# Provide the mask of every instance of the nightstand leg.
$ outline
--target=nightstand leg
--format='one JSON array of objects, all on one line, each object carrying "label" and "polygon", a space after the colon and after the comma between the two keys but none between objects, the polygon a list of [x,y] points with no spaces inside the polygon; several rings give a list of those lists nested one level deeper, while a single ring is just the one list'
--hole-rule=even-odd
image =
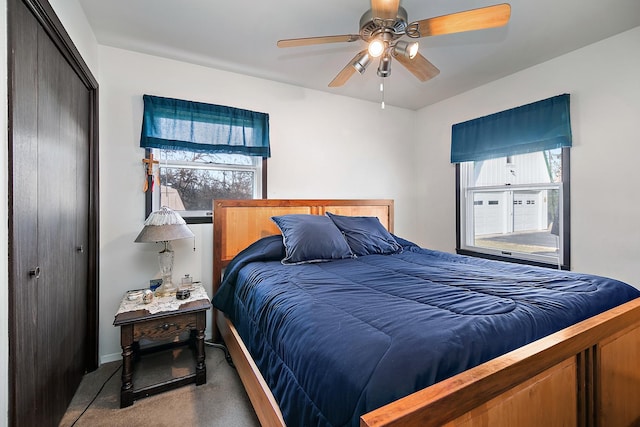
[{"label": "nightstand leg", "polygon": [[204,311],[197,314],[197,324],[195,346],[196,344],[196,385],[201,385],[206,383],[206,375],[205,352],[205,345],[204,343],[205,333],[206,315]]},{"label": "nightstand leg", "polygon": [[134,353],[133,348],[133,325],[126,325],[121,327],[121,341],[123,362],[122,371],[122,380],[120,406],[122,408],[130,406],[133,404],[134,397],[132,380],[133,374],[133,357]]}]

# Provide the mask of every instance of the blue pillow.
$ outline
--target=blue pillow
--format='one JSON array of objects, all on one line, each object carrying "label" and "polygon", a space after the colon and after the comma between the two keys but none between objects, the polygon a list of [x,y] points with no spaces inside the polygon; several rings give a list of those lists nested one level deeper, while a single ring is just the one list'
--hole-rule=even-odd
[{"label": "blue pillow", "polygon": [[326,214],[343,233],[352,252],[357,256],[361,256],[373,254],[390,254],[402,252],[402,247],[384,227],[377,217],[367,217],[345,216],[337,215],[327,212]]},{"label": "blue pillow", "polygon": [[399,244],[404,248],[402,249],[409,247],[414,247],[419,248],[419,246],[415,243],[398,236],[394,234],[391,234],[398,244]]},{"label": "blue pillow", "polygon": [[324,216],[305,214],[288,214],[290,215],[275,216],[271,218],[282,232],[286,255],[282,262],[284,264],[297,264],[328,261],[337,259],[352,258],[353,255],[344,237],[340,231],[328,217]]}]

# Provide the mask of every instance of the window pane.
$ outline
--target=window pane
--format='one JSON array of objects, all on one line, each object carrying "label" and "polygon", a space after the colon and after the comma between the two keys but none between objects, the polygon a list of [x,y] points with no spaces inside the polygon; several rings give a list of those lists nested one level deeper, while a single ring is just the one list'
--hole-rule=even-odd
[{"label": "window pane", "polygon": [[160,174],[161,187],[160,196],[160,204],[179,211],[210,211],[212,199],[249,199],[254,197],[254,171],[223,170],[186,168],[172,168],[160,167]]},{"label": "window pane", "polygon": [[214,153],[204,153],[176,150],[162,150],[159,154],[161,164],[176,162],[192,162],[204,164],[220,164],[243,165],[249,166],[254,165],[255,161],[260,158],[238,154]]},{"label": "window pane", "polygon": [[467,177],[467,187],[480,187],[510,185],[523,185],[561,182],[562,178],[561,157],[562,149],[538,152],[467,163],[471,170]]},{"label": "window pane", "polygon": [[548,189],[505,190],[499,191],[473,191],[473,203],[470,207],[473,211],[472,246],[512,253],[516,252],[536,255],[557,257],[559,245],[559,188]]},{"label": "window pane", "polygon": [[266,187],[266,181],[263,172],[264,160],[260,157],[237,154],[192,152],[183,150],[165,150],[153,149],[152,154],[160,163],[155,169],[153,191],[149,191],[146,199],[145,208],[146,215],[164,205],[168,206],[177,211],[189,223],[211,223],[212,213],[212,200],[217,199],[248,199],[261,197]]}]

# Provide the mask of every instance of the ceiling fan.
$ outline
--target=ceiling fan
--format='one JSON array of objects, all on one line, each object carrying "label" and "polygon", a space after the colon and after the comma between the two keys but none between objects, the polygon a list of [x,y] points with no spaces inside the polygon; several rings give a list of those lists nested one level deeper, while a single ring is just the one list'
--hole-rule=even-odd
[{"label": "ceiling fan", "polygon": [[343,86],[356,71],[362,74],[374,58],[380,58],[377,73],[381,77],[389,77],[391,70],[391,59],[395,59],[421,81],[426,81],[439,74],[440,70],[418,52],[418,42],[403,39],[404,35],[410,39],[490,28],[506,25],[510,17],[510,5],[505,3],[416,21],[408,23],[407,11],[399,5],[400,0],[371,0],[371,8],[363,14],[360,20],[360,29],[358,34],[337,35],[279,40],[276,45],[281,48],[343,42],[353,42],[362,40],[368,44],[367,48],[357,53],[354,57],[327,86],[332,87]]}]

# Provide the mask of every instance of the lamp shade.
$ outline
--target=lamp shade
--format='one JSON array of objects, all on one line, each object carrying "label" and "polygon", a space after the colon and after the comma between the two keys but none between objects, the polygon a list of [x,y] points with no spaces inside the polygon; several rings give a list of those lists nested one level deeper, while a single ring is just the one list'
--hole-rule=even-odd
[{"label": "lamp shade", "polygon": [[164,205],[160,210],[151,213],[145,222],[142,230],[134,241],[143,243],[169,241],[194,237],[194,235],[187,225],[183,218],[179,214]]}]

